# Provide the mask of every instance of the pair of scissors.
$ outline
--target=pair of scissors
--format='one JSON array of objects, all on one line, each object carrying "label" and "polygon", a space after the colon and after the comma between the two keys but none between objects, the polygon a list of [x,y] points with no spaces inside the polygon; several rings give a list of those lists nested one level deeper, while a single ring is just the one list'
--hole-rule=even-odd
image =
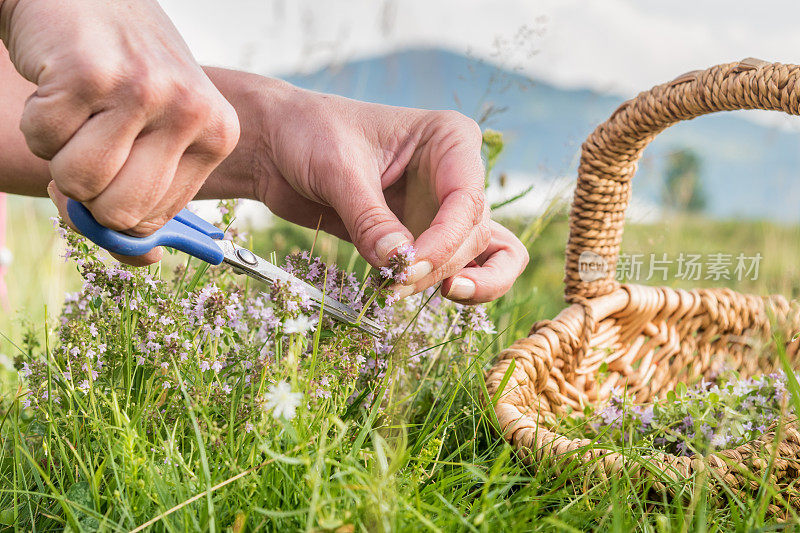
[{"label": "pair of scissors", "polygon": [[106,228],[97,222],[87,208],[77,201],[70,199],[67,205],[67,210],[73,224],[87,238],[102,248],[120,255],[133,256],[142,255],[158,246],[166,246],[186,253],[212,265],[229,264],[236,271],[259,281],[270,284],[278,281],[287,282],[304,289],[312,302],[312,307],[330,316],[339,322],[348,323],[369,334],[378,337],[383,333],[383,326],[368,318],[359,316],[358,312],[250,251],[224,238],[224,231],[184,208],[161,228],[147,237],[135,237]]}]

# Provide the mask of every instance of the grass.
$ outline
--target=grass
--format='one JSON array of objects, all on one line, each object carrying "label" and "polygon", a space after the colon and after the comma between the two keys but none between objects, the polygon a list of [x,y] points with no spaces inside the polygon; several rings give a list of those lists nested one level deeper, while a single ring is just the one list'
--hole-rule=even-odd
[{"label": "grass", "polygon": [[[295,422],[261,437],[203,423],[207,411],[191,409],[192,401],[184,389],[187,417],[183,426],[160,428],[173,439],[155,438],[147,421],[116,401],[80,407],[85,416],[64,416],[58,422],[34,419],[14,401],[18,391],[13,371],[3,373],[0,463],[0,530],[51,529],[125,531],[417,531],[767,531],[786,527],[765,513],[769,490],[727,499],[708,492],[701,481],[682,488],[681,498],[665,498],[626,473],[601,483],[583,484],[589,474],[586,466],[573,465],[560,474],[548,463],[525,469],[496,430],[492,411],[483,407],[483,374],[497,352],[527,331],[533,321],[554,316],[562,307],[563,248],[566,237],[566,218],[559,214],[550,220],[510,221],[531,251],[531,265],[508,295],[489,307],[500,332],[473,353],[451,354],[448,365],[438,365],[411,389],[403,392],[379,383],[373,408],[353,413],[323,409],[305,411]],[[624,247],[629,253],[732,252],[762,252],[762,276],[755,282],[686,282],[685,287],[726,285],[757,293],[778,292],[794,297],[800,289],[791,274],[800,254],[799,228],[752,222],[716,222],[682,217],[668,224],[634,225],[627,229]],[[55,244],[43,204],[16,198],[12,205],[11,245],[18,256],[9,277],[13,312],[0,318],[0,331],[19,346],[26,330],[19,317],[34,325],[38,336],[46,342],[45,315],[56,316],[64,290],[79,284],[72,267],[55,258]],[[273,230],[253,236],[254,249],[264,255],[311,248],[313,232],[278,223]],[[361,273],[365,265],[353,255],[351,247],[327,237],[316,242],[315,253]],[[188,445],[182,461],[165,465],[160,445],[182,439]],[[0,352],[15,356],[11,341],[2,340]]]}]

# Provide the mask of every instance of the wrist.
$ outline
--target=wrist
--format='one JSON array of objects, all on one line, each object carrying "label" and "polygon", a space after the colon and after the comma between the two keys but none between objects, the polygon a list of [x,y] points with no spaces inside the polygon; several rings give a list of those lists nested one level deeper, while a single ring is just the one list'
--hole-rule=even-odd
[{"label": "wrist", "polygon": [[248,73],[217,68],[204,68],[206,73],[217,88],[236,110],[240,123],[240,138],[234,151],[214,171],[199,194],[204,198],[236,197],[263,200],[269,181],[279,174],[273,160],[272,154],[270,125],[280,121],[275,115],[281,104],[295,88],[282,81]]}]

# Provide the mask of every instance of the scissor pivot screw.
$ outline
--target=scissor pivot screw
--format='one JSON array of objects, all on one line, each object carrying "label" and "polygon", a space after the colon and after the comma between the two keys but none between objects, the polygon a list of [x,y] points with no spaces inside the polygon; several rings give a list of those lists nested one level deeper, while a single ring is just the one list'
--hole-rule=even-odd
[{"label": "scissor pivot screw", "polygon": [[256,265],[258,261],[256,257],[252,252],[248,250],[243,248],[239,248],[236,252],[236,256],[244,262],[250,265]]}]

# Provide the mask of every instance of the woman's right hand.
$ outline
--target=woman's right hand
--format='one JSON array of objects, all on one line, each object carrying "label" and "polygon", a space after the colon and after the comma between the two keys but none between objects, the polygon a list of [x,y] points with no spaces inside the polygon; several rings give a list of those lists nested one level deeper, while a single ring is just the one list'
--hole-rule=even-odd
[{"label": "woman's right hand", "polygon": [[240,125],[235,112],[198,65],[172,23],[154,0],[0,0],[0,35],[18,72],[37,87],[25,104],[20,126],[30,151],[49,162],[50,173],[58,192],[84,203],[98,221],[109,228],[145,236],[159,228],[193,198],[213,169],[236,147]]}]

